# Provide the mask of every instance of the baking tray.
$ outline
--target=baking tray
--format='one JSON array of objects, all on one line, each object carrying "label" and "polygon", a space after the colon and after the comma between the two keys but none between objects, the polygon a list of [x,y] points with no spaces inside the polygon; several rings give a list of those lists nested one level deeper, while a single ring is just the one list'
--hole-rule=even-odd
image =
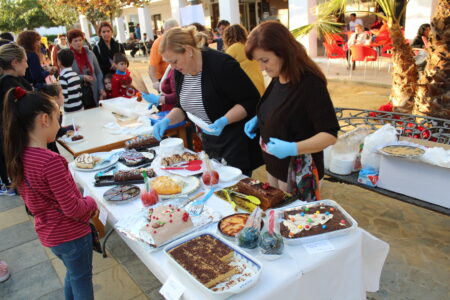
[{"label": "baking tray", "polygon": [[[349,214],[336,202],[332,200],[326,199],[328,200],[321,200],[310,203],[303,205],[293,207],[286,209],[278,209],[278,211],[282,212],[296,210],[303,207],[311,207],[316,206],[320,204],[329,205],[342,212],[346,219],[352,222],[351,226],[347,228],[324,233],[311,236],[302,237],[291,239],[283,237],[285,244],[295,245],[305,243],[309,243],[336,237],[346,235],[354,230],[358,227],[358,224],[354,218]],[[281,216],[277,222],[280,223],[284,220]],[[279,215],[282,216],[282,214]]]},{"label": "baking tray", "polygon": [[[197,233],[179,240],[171,244],[164,249],[164,252],[171,264],[180,271],[178,275],[186,277],[206,295],[209,297],[206,299],[224,299],[236,294],[238,294],[248,289],[256,284],[262,271],[262,263],[235,245],[216,235],[209,233]],[[207,235],[212,236],[228,246],[235,251],[234,261],[239,261],[238,265],[241,266],[245,265],[246,269],[240,274],[237,274],[231,277],[231,279],[224,283],[221,283],[210,289],[205,286],[194,277],[175,260],[168,252],[182,244],[195,238]],[[229,288],[225,287],[228,283],[233,281],[237,283]],[[246,277],[242,273],[253,273],[251,277]],[[213,288],[220,288],[214,292]]]}]

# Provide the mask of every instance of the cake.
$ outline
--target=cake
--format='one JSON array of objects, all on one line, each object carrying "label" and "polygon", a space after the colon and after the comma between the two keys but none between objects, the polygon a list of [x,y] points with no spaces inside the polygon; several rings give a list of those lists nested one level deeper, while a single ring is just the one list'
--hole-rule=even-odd
[{"label": "cake", "polygon": [[135,180],[142,180],[144,179],[142,173],[144,169],[146,173],[149,178],[157,176],[153,169],[149,168],[147,169],[141,168],[139,169],[125,170],[121,170],[115,173],[114,176],[114,181],[119,182]]},{"label": "cake", "polygon": [[132,185],[124,185],[120,186],[117,186],[110,189],[105,192],[103,196],[105,200],[110,201],[122,201],[131,200],[139,196],[140,192],[140,188],[136,186]]},{"label": "cake", "polygon": [[153,136],[147,135],[142,135],[130,140],[126,142],[125,143],[125,148],[128,149],[143,148],[147,148],[154,147],[159,145],[159,141],[155,138]]},{"label": "cake", "polygon": [[121,160],[123,160],[126,165],[131,166],[137,165],[141,163],[145,158],[145,156],[141,153],[133,149],[132,150],[128,150],[126,151],[120,156]]},{"label": "cake", "polygon": [[164,176],[160,176],[152,181],[150,184],[153,190],[154,189],[160,195],[169,195],[178,194],[182,192],[183,184],[182,182],[178,182],[171,178],[172,177]]},{"label": "cake", "polygon": [[160,246],[174,237],[190,229],[194,226],[188,212],[181,208],[177,208],[171,205],[163,205],[149,209],[147,219],[148,223],[140,229],[143,235],[145,240],[150,240],[144,236],[146,235],[150,236],[154,246]]},{"label": "cake", "polygon": [[95,164],[98,160],[91,155],[87,153],[84,153],[80,155],[75,159],[75,163],[76,167],[83,169],[90,169],[94,168]]},{"label": "cake", "polygon": [[188,162],[199,159],[199,155],[188,152],[185,152],[182,154],[175,154],[171,156],[162,158],[161,163],[162,166],[166,167],[183,162]]},{"label": "cake", "polygon": [[84,137],[81,135],[77,134],[77,135],[71,137],[71,141],[75,141],[82,140]]},{"label": "cake", "polygon": [[267,183],[262,183],[258,181],[251,178],[245,178],[238,182],[237,185],[238,192],[243,194],[250,195],[254,196],[260,199],[261,202],[260,207],[264,210],[274,207],[281,202],[282,202],[285,197],[285,195],[283,191],[277,188],[272,187]]},{"label": "cake", "polygon": [[343,213],[333,206],[318,203],[317,205],[300,207],[284,211],[283,216],[283,220],[280,224],[280,232],[283,237],[291,239],[315,235],[347,228],[351,227],[352,223],[345,217]]},{"label": "cake", "polygon": [[188,241],[170,250],[169,254],[185,269],[200,282],[208,288],[211,288],[222,282],[229,280],[234,275],[238,273],[237,269],[229,264],[234,256],[234,251],[229,247],[220,241],[210,235],[206,234]]}]

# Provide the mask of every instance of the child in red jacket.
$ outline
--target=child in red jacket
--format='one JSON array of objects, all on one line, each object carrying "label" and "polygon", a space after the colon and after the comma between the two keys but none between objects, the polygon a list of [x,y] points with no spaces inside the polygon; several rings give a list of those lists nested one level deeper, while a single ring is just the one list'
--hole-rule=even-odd
[{"label": "child in red jacket", "polygon": [[121,53],[116,53],[113,58],[114,63],[117,65],[116,71],[112,78],[112,97],[123,97],[130,98],[134,97],[136,93],[136,89],[132,85],[132,79],[130,73],[127,69],[129,62],[125,55]]}]

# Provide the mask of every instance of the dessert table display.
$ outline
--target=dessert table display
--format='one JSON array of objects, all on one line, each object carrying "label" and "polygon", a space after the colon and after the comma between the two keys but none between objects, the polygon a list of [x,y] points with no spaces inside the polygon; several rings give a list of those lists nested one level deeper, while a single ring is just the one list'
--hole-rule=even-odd
[{"label": "dessert table display", "polygon": [[[382,268],[389,249],[387,244],[358,227],[357,223],[336,201],[326,200],[309,203],[299,201],[268,185],[245,177],[239,172],[234,173],[227,167],[184,149],[173,154],[161,150],[157,146],[151,149],[155,151],[156,157],[150,155],[151,165],[141,168],[128,167],[120,157],[113,170],[104,169],[102,174],[77,170],[76,161],[69,164],[76,182],[97,201],[104,221],[109,221],[129,247],[161,282],[169,281],[184,289],[182,299],[272,299],[279,296],[285,299],[365,299],[367,291],[377,291]],[[97,178],[104,176],[117,177],[118,173],[122,174],[116,183],[126,185],[121,188],[110,186],[96,186]],[[246,206],[248,213],[233,201],[237,197],[254,204]],[[169,170],[165,168],[199,165],[200,170]],[[122,157],[124,149],[117,149],[110,155]],[[138,180],[138,184],[128,185],[129,179]],[[135,197],[140,189],[142,197]],[[171,172],[184,172],[182,176]],[[269,209],[263,213],[262,207]]]}]

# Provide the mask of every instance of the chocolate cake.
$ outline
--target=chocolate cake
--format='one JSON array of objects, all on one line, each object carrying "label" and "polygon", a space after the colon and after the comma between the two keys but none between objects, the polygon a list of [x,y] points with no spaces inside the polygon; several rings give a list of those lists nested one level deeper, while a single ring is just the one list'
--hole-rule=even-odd
[{"label": "chocolate cake", "polygon": [[153,136],[147,135],[142,135],[130,140],[126,142],[125,143],[125,148],[128,149],[145,148],[149,148],[154,147],[159,145],[159,141],[155,138]]},{"label": "chocolate cake", "polygon": [[251,178],[245,178],[237,183],[238,192],[248,195],[254,196],[260,199],[261,202],[260,207],[264,210],[275,206],[280,203],[284,199],[285,195],[283,191],[277,188],[272,187],[267,183],[262,183],[258,181]]},{"label": "chocolate cake", "polygon": [[121,154],[120,158],[129,166],[133,166],[141,163],[145,158],[145,156],[141,153],[133,149],[132,150],[128,150]]},{"label": "chocolate cake", "polygon": [[114,176],[114,181],[118,182],[125,181],[135,180],[139,180],[143,179],[142,170],[145,170],[149,178],[157,176],[153,169],[149,168],[150,169],[139,169],[125,170],[121,170],[115,173]]},{"label": "chocolate cake", "polygon": [[280,224],[280,232],[283,237],[291,239],[315,235],[338,230],[348,228],[352,226],[351,221],[346,218],[343,213],[333,206],[327,205],[323,205],[319,202],[317,205],[301,207],[297,209],[284,210],[283,219]]},{"label": "chocolate cake", "polygon": [[209,235],[203,235],[186,242],[175,248],[169,251],[169,254],[185,269],[204,285],[210,289],[219,283],[223,282],[229,279],[234,275],[238,273],[237,269],[227,263],[233,258],[234,251],[229,247],[213,237]]}]

